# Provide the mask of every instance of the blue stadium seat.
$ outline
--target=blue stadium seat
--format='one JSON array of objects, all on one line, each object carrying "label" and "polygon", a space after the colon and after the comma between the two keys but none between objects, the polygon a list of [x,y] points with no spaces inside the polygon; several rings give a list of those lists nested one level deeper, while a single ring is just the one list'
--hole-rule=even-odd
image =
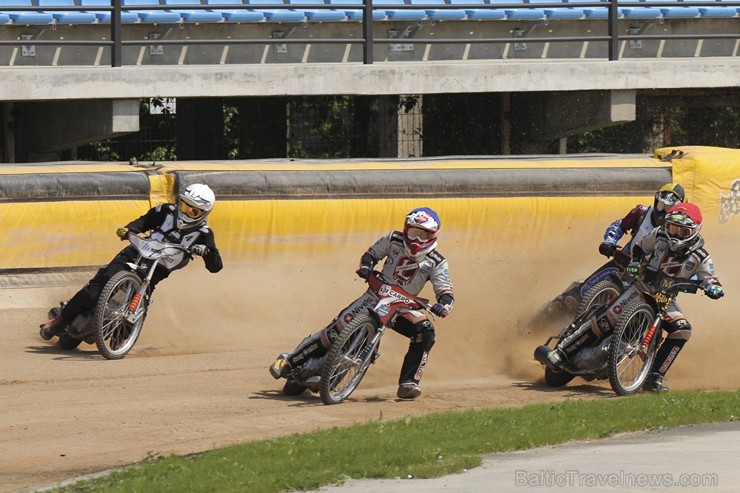
[{"label": "blue stadium seat", "polygon": [[1,13],[0,14],[0,24],[4,24],[9,22],[10,21],[10,17],[8,15]]},{"label": "blue stadium seat", "polygon": [[[78,11],[45,11],[51,15],[57,23],[94,23],[98,20],[95,15],[91,13]],[[75,7],[74,0],[38,0],[38,6],[42,12],[44,7]]]},{"label": "blue stadium seat", "polygon": [[436,5],[445,5],[445,0],[409,0],[409,3],[413,5],[417,5],[425,8],[425,13],[431,20],[461,20],[466,17],[466,13],[464,9],[434,9],[429,7]]},{"label": "blue stadium seat", "polygon": [[[343,9],[348,20],[362,21],[363,16],[363,12],[361,8],[359,9]],[[344,6],[352,5],[357,6],[362,6],[364,0],[328,0],[327,3],[331,5]],[[385,11],[374,9],[373,12],[373,20],[382,20],[386,19]]]},{"label": "blue stadium seat", "polygon": [[[174,8],[171,10],[167,10],[167,12],[173,12],[179,15],[185,22],[200,23],[217,23],[223,21],[223,17],[220,13],[209,10],[198,10],[188,9]],[[164,0],[164,5],[176,7],[185,7],[189,5],[201,5],[200,0]]]},{"label": "blue stadium seat", "polygon": [[[12,23],[21,24],[49,24],[53,23],[53,18],[52,14],[30,10],[28,11],[7,11],[2,13],[8,17]],[[32,8],[31,0],[0,0],[0,8],[4,6],[11,7],[27,7]]]},{"label": "blue stadium seat", "polygon": [[717,6],[703,6],[699,7],[700,14],[704,18],[730,18],[740,15],[740,7],[722,5],[722,0],[717,0]]},{"label": "blue stadium seat", "polygon": [[[174,12],[170,12],[163,10],[134,10],[133,13],[137,15],[141,22],[150,23],[179,23],[181,19],[180,15]],[[160,5],[158,0],[122,0],[122,6],[156,6]]]},{"label": "blue stadium seat", "polygon": [[422,20],[427,16],[424,10],[409,9],[397,10],[393,10],[391,7],[405,4],[404,0],[373,0],[373,6],[384,12],[386,17],[390,20],[406,20],[415,21]]},{"label": "blue stadium seat", "polygon": [[[582,9],[569,6],[563,3],[563,7],[557,8],[547,7],[543,8],[548,19],[559,20],[565,20],[580,19],[585,17],[585,13]],[[557,3],[558,0],[527,0],[527,4],[548,4]]]},{"label": "blue stadium seat", "polygon": [[[503,9],[479,8],[464,8],[468,19],[475,20],[501,20],[506,18],[506,14]],[[485,0],[450,0],[450,4],[457,5],[471,5],[478,4],[483,5]]]},{"label": "blue stadium seat", "polygon": [[[604,19],[608,18],[608,7],[579,7],[584,13],[586,19]],[[587,3],[593,3],[599,0],[566,0],[566,2],[570,4]]]},{"label": "blue stadium seat", "polygon": [[[112,11],[85,10],[85,12],[95,15],[96,18],[99,23],[110,23],[111,21]],[[80,0],[80,6],[89,7],[93,7],[104,6],[109,7],[112,5],[111,0]],[[139,18],[136,14],[130,11],[121,11],[121,23],[134,23],[138,22]]]},{"label": "blue stadium seat", "polygon": [[[301,9],[308,20],[315,22],[323,22],[342,21],[347,18],[344,11],[332,9]],[[288,0],[288,4],[319,5],[325,5],[324,0]]]},{"label": "blue stadium seat", "polygon": [[[223,17],[224,22],[235,23],[240,23],[261,22],[265,20],[264,13],[246,9],[227,9],[220,8],[216,9],[209,9],[209,11],[213,11],[218,13]],[[206,0],[206,5],[244,5],[241,0]]]},{"label": "blue stadium seat", "polygon": [[[546,20],[546,15],[544,9],[534,8],[504,8],[508,20]],[[524,4],[523,0],[488,0],[488,3],[492,5],[500,4],[515,4],[519,3]]]},{"label": "blue stadium seat", "polygon": [[[692,18],[701,16],[698,7],[688,6],[667,6],[665,7],[658,7],[660,10],[664,18]],[[660,3],[667,2],[674,2],[678,0],[649,0],[652,2]]]},{"label": "blue stadium seat", "polygon": [[[276,22],[301,22],[305,20],[305,15],[301,12],[291,9],[278,9],[261,8],[253,10],[263,13],[266,20]],[[284,4],[282,0],[247,0],[247,3],[251,6],[259,6],[282,5]]]},{"label": "blue stadium seat", "polygon": [[640,1],[638,0],[620,0],[620,6],[618,9],[620,17],[631,19],[657,19],[661,17],[661,13],[660,8],[643,6],[639,5]]}]

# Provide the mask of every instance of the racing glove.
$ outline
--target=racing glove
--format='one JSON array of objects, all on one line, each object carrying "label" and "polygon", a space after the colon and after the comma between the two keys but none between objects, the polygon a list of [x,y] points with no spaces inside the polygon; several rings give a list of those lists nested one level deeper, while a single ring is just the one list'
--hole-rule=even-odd
[{"label": "racing glove", "polygon": [[192,254],[196,256],[202,256],[206,255],[209,251],[207,246],[201,244],[197,244],[192,246],[191,251],[190,249],[191,253]]},{"label": "racing glove", "polygon": [[712,299],[718,299],[724,296],[724,291],[722,286],[718,284],[711,284],[705,288],[706,295]]},{"label": "racing glove", "polygon": [[356,272],[356,273],[359,277],[363,279],[367,279],[370,275],[372,273],[372,269],[366,266],[361,266]]},{"label": "racing glove", "polygon": [[602,242],[599,246],[599,253],[607,257],[612,257],[617,247],[618,246],[614,243],[608,242]]},{"label": "racing glove", "polygon": [[126,239],[128,234],[130,230],[127,228],[123,227],[119,227],[116,231],[116,235],[120,238],[121,241],[124,241]]},{"label": "racing glove", "polygon": [[442,318],[445,318],[449,313],[449,306],[441,303],[437,303],[432,306],[430,310],[433,314]]},{"label": "racing glove", "polygon": [[639,273],[640,269],[641,263],[637,261],[633,261],[629,263],[629,264],[626,268],[626,273],[634,277],[637,277]]}]

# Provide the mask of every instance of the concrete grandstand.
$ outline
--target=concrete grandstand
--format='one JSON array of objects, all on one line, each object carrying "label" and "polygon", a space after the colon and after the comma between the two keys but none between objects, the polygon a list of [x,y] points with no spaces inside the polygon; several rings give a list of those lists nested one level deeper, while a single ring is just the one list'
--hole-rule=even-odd
[{"label": "concrete grandstand", "polygon": [[740,81],[740,1],[691,2],[655,1],[590,2],[585,0],[380,0],[368,5],[357,0],[193,0],[0,0],[0,89],[4,162],[54,160],[62,149],[138,130],[138,99],[152,97],[198,98],[315,95],[384,95],[462,93],[497,93],[502,95],[501,119],[514,119],[505,95],[534,92],[544,93],[534,110],[545,108],[537,121],[509,121],[513,127],[534,127],[537,138],[527,137],[519,152],[542,152],[537,142],[634,120],[638,91],[667,90],[679,97],[692,89],[722,90],[736,106]]}]

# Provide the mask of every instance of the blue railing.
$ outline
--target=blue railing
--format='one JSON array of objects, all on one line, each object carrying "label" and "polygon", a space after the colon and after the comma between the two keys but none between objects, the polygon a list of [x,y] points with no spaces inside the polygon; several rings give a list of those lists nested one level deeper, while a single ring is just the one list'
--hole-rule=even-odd
[{"label": "blue railing", "polygon": [[[516,2],[510,0],[428,0],[356,0],[285,0],[243,0],[204,0],[165,0],[163,5],[157,0],[109,0],[78,0],[80,4],[75,6],[74,0],[37,0],[35,5],[29,0],[0,0],[0,30],[4,25],[31,24],[110,24],[110,40],[17,40],[0,40],[0,45],[69,45],[110,47],[112,67],[122,66],[122,47],[153,45],[151,40],[122,40],[123,25],[139,23],[235,23],[246,24],[256,22],[361,22],[362,37],[293,39],[284,38],[155,40],[157,45],[323,44],[362,44],[364,64],[373,64],[373,45],[381,43],[399,43],[397,38],[373,38],[373,22],[386,21],[432,22],[455,20],[507,20],[544,22],[563,20],[593,20],[607,23],[607,35],[559,36],[528,38],[530,43],[567,42],[606,42],[608,47],[605,57],[611,60],[619,60],[619,42],[625,40],[681,40],[740,39],[740,1],[607,0],[603,1],[571,0],[556,2],[549,0],[532,0]],[[618,23],[620,19],[666,20],[680,19],[721,18],[738,20],[738,28],[727,33],[697,34],[619,34]],[[498,44],[523,42],[521,37],[471,38],[403,39],[404,44]]]}]

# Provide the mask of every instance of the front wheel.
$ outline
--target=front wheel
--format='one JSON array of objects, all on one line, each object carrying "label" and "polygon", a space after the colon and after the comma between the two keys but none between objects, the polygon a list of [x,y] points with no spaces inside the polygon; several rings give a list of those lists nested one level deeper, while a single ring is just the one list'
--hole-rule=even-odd
[{"label": "front wheel", "polygon": [[646,348],[641,347],[647,333],[650,328],[655,317],[654,311],[647,303],[637,302],[629,305],[622,313],[618,320],[610,345],[608,359],[608,373],[611,386],[615,393],[622,396],[632,395],[640,390],[651,368],[655,355],[655,348],[658,337],[654,335]]},{"label": "front wheel", "polygon": [[[142,314],[133,324],[126,320],[130,305],[142,284],[142,280],[135,274],[127,271],[120,271],[109,280],[102,292],[98,301],[95,314],[96,330],[96,345],[103,356],[107,359],[121,359],[130,351],[139,337],[146,313]],[[139,303],[146,303],[144,299]],[[145,306],[140,310],[147,310]]]},{"label": "front wheel", "polygon": [[356,388],[364,376],[372,359],[372,355],[379,340],[374,345],[371,341],[376,333],[378,328],[377,323],[370,315],[360,315],[344,328],[334,342],[322,370],[319,392],[322,401],[326,404],[338,404],[347,398]]}]

